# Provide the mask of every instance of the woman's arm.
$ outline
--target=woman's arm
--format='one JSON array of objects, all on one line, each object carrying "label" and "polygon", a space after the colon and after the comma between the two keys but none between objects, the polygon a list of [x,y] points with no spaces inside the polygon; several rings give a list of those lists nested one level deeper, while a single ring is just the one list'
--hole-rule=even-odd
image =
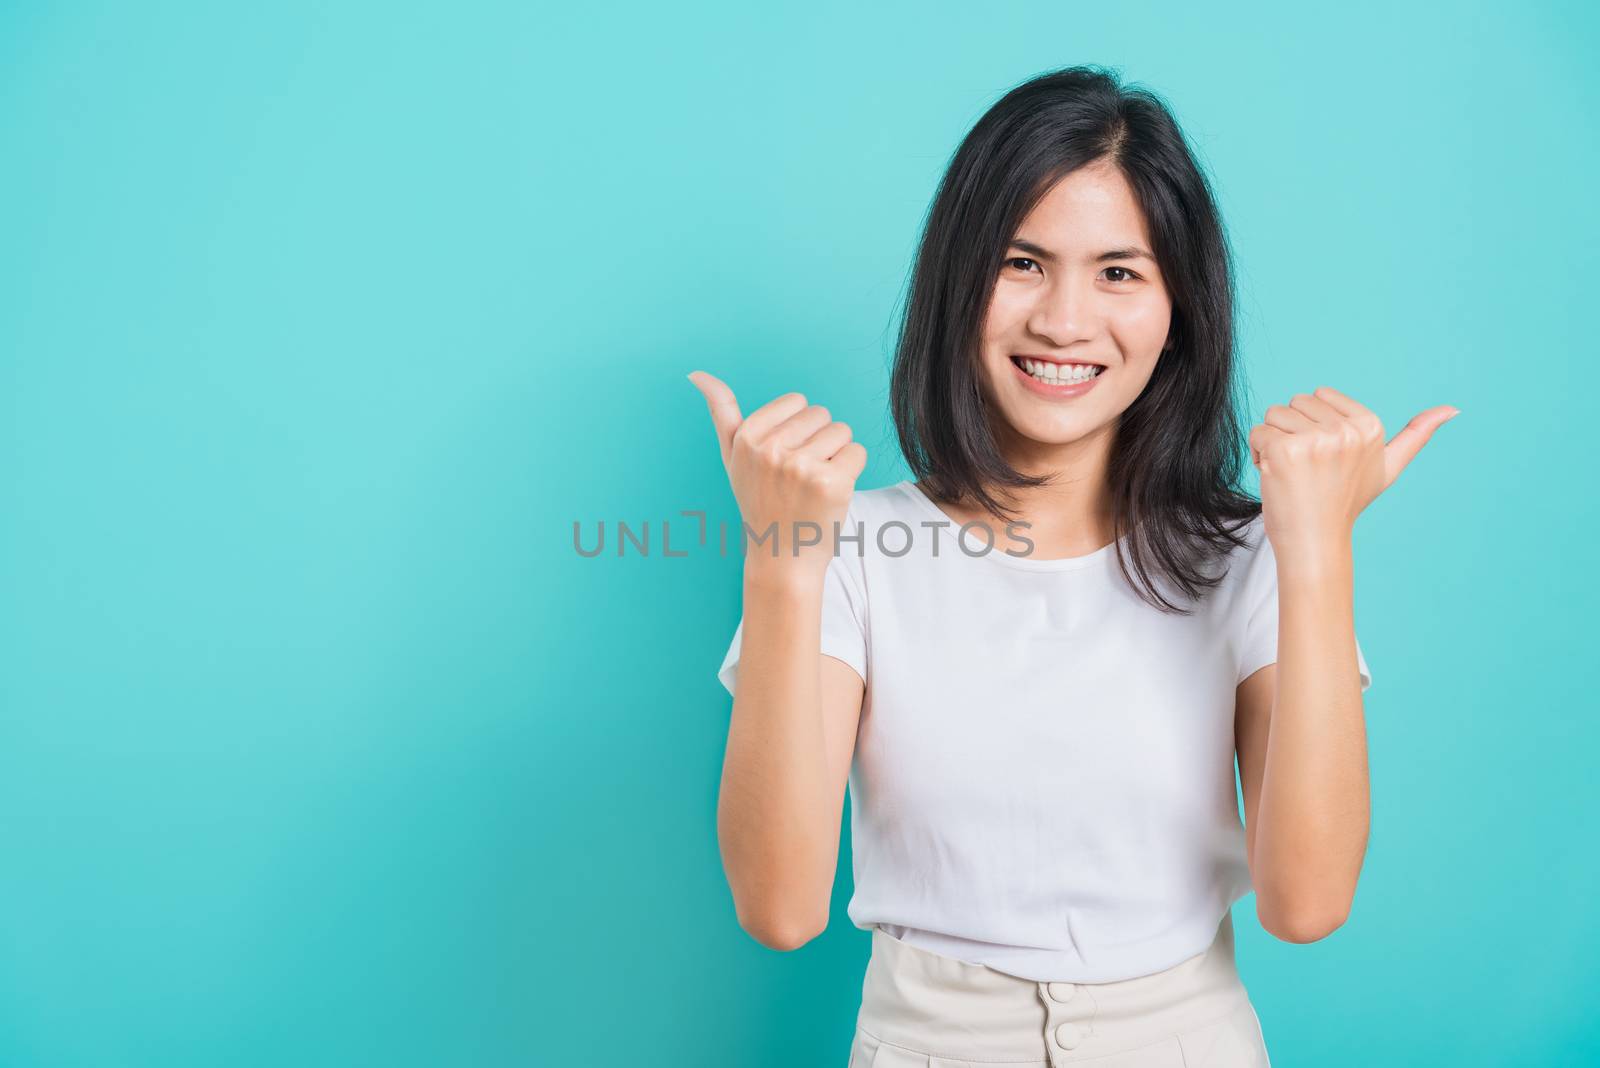
[{"label": "woman's arm", "polygon": [[1262,520],[1276,559],[1278,610],[1278,663],[1256,672],[1239,687],[1236,733],[1247,813],[1247,838],[1259,918],[1268,931],[1290,942],[1316,941],[1335,930],[1347,917],[1364,857],[1369,825],[1367,749],[1353,620],[1352,527],[1363,510],[1392,485],[1440,425],[1460,412],[1446,405],[1421,412],[1386,444],[1382,423],[1372,411],[1339,391],[1324,386],[1269,409],[1249,436],[1253,460],[1261,475]]},{"label": "woman's arm", "polygon": [[1353,563],[1348,538],[1278,552],[1278,661],[1252,674],[1238,688],[1236,740],[1246,819],[1247,848],[1259,920],[1273,936],[1292,942],[1314,942],[1338,928],[1348,916],[1367,847],[1370,817],[1367,743],[1353,622]]},{"label": "woman's arm", "polygon": [[763,569],[754,557],[746,565],[740,665],[718,801],[718,834],[723,862],[741,927],[767,947],[790,951],[825,930],[840,846],[841,815],[864,690],[864,680],[842,660],[820,654],[822,580],[779,568]]},{"label": "woman's arm", "polygon": [[718,843],[741,927],[771,949],[794,949],[825,929],[840,841],[841,812],[865,684],[852,667],[820,652],[824,592],[835,543],[828,536],[808,545],[797,533],[802,522],[821,532],[837,532],[866,461],[865,448],[852,440],[850,428],[798,393],[783,394],[744,418],[731,388],[714,376],[697,370],[688,377],[705,397],[742,520],[759,538],[771,534],[770,555],[758,550],[745,561],[743,634],[718,806]]}]

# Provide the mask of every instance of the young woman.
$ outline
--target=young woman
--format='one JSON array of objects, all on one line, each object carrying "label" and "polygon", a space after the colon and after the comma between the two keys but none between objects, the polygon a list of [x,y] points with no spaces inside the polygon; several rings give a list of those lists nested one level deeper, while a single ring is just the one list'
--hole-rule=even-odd
[{"label": "young woman", "polygon": [[[857,491],[867,453],[826,409],[790,392],[744,417],[729,387],[704,371],[689,376],[706,398],[748,537],[743,614],[719,676],[735,697],[719,801],[719,841],[740,924],[768,947],[794,949],[826,928],[845,785],[850,785],[855,889],[847,915],[873,938],[849,1068],[929,1066],[935,1059],[1041,1065],[1267,1065],[1260,1023],[1234,965],[1231,904],[1253,889],[1262,926],[1291,943],[1322,939],[1347,917],[1365,851],[1369,806],[1362,697],[1371,680],[1353,628],[1352,524],[1456,409],[1429,408],[1386,444],[1379,418],[1352,398],[1325,386],[1268,409],[1246,440],[1262,486],[1259,502],[1238,489],[1246,443],[1235,412],[1232,270],[1211,190],[1163,102],[1097,68],[1065,68],[1017,86],[983,116],[957,150],[926,221],[892,373],[892,414],[914,481]],[[1245,801],[1242,824],[1235,796],[1235,756]]]}]

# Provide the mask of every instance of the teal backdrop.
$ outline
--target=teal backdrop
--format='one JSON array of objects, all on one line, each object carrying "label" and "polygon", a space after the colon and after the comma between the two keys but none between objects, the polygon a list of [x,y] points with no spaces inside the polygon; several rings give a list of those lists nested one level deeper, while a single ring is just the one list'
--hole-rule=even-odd
[{"label": "teal backdrop", "polygon": [[[1596,14],[1585,4],[1048,4],[11,4],[0,11],[0,1063],[7,1066],[844,1065],[870,941],[846,919],[851,859],[845,834],[829,930],[795,953],[766,950],[738,928],[716,845],[715,806],[731,701],[714,676],[739,616],[739,558],[716,552],[715,524],[738,520],[702,397],[683,376],[697,367],[726,378],[748,410],[792,388],[828,405],[872,452],[863,489],[905,477],[885,409],[892,330],[921,219],[949,154],[973,121],[1011,85],[1052,67],[1099,62],[1167,96],[1214,177],[1239,262],[1241,347],[1253,412],[1327,383],[1378,411],[1390,433],[1436,403],[1463,409],[1357,525],[1357,629],[1371,666],[1372,840],[1352,916],[1333,936],[1308,946],[1278,942],[1238,903],[1238,956],[1276,1062],[1288,1066],[1581,1064],[1600,1058],[1594,687],[1597,349],[1591,315],[1597,278]],[[572,533],[650,524],[650,555],[580,557]],[[713,526],[706,546],[682,511],[700,509]]]}]

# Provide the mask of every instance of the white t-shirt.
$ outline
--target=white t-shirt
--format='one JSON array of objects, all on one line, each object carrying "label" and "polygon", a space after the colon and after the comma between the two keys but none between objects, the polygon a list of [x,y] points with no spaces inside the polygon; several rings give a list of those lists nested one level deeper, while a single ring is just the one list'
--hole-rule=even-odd
[{"label": "white t-shirt", "polygon": [[[997,522],[993,549],[981,527],[964,534],[912,481],[854,493],[840,535],[864,534],[859,543],[843,541],[825,573],[820,651],[853,667],[867,684],[849,780],[854,884],[847,917],[861,930],[877,926],[908,943],[1035,981],[1106,982],[1150,974],[1206,950],[1231,904],[1252,890],[1236,793],[1234,725],[1236,685],[1277,658],[1277,565],[1258,516],[1246,529],[1250,545],[1229,555],[1227,577],[1189,616],[1159,612],[1125,583],[1112,545],[1085,556],[1052,560],[1006,555],[1025,549]],[[717,677],[734,693],[742,618]],[[1363,692],[1371,679],[1357,643]]]}]

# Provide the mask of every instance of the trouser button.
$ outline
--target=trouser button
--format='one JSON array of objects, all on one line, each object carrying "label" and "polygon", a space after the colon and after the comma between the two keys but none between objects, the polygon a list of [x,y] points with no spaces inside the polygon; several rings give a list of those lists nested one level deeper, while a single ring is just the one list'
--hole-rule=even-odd
[{"label": "trouser button", "polygon": [[1073,1023],[1064,1023],[1055,1030],[1055,1041],[1063,1048],[1069,1050],[1075,1048],[1081,1041],[1084,1036],[1083,1028]]},{"label": "trouser button", "polygon": [[1070,983],[1056,982],[1050,982],[1047,987],[1048,997],[1057,1002],[1065,1002],[1071,999],[1075,992],[1076,986]]}]

